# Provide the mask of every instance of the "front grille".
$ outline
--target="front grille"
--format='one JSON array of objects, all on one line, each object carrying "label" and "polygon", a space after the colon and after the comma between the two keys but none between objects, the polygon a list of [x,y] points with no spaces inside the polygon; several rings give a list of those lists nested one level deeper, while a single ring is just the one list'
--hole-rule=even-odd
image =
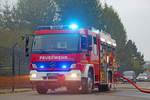
[{"label": "front grille", "polygon": [[[66,61],[65,62],[59,61],[52,61],[50,62],[34,62],[31,64],[36,64],[37,68],[40,69],[62,69],[63,64],[64,65],[68,67],[65,69],[69,69],[71,65],[72,64],[76,62]],[[44,68],[41,68],[41,66],[44,66]]]}]

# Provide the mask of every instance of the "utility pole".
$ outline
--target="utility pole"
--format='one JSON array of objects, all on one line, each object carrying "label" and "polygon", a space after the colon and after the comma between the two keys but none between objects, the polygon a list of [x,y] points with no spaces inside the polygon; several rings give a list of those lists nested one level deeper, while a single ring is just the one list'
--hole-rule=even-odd
[{"label": "utility pole", "polygon": [[21,69],[20,70],[21,64],[21,56],[19,56],[19,61],[18,59],[19,63],[18,61],[19,65],[19,73],[18,73],[20,77],[20,73]]},{"label": "utility pole", "polygon": [[17,43],[15,43],[12,47],[12,92],[14,92],[15,86],[15,48],[17,45]]}]

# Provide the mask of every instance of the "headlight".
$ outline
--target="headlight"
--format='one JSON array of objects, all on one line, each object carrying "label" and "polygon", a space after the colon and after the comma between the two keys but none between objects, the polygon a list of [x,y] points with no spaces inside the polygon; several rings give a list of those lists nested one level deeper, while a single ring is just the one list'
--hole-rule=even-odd
[{"label": "headlight", "polygon": [[145,79],[148,79],[146,76]]},{"label": "headlight", "polygon": [[71,76],[71,78],[77,78],[78,77],[77,73],[72,73]]},{"label": "headlight", "polygon": [[81,80],[81,71],[79,70],[72,70],[65,75],[65,80]]},{"label": "headlight", "polygon": [[33,78],[36,78],[38,76],[35,74],[31,74],[32,79]]}]

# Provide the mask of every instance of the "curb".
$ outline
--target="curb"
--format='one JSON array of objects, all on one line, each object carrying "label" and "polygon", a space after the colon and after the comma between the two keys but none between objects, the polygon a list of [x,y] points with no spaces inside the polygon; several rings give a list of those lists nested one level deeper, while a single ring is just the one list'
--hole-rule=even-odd
[{"label": "curb", "polygon": [[13,91],[5,92],[0,92],[0,96],[2,94],[8,94],[21,93],[26,92],[35,91],[31,89],[32,90],[23,90],[17,91],[11,92]]}]

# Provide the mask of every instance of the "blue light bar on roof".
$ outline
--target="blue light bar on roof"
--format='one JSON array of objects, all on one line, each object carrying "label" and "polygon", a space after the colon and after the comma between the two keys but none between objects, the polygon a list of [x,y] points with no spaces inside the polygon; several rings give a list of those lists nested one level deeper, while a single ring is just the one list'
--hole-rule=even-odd
[{"label": "blue light bar on roof", "polygon": [[41,26],[37,27],[37,30],[55,30],[58,29],[56,30],[67,29],[78,29],[78,25],[74,24],[70,24],[72,25],[64,25],[50,26]]},{"label": "blue light bar on roof", "polygon": [[73,29],[77,29],[78,27],[78,25],[74,24],[68,26],[70,27],[68,28]]}]

